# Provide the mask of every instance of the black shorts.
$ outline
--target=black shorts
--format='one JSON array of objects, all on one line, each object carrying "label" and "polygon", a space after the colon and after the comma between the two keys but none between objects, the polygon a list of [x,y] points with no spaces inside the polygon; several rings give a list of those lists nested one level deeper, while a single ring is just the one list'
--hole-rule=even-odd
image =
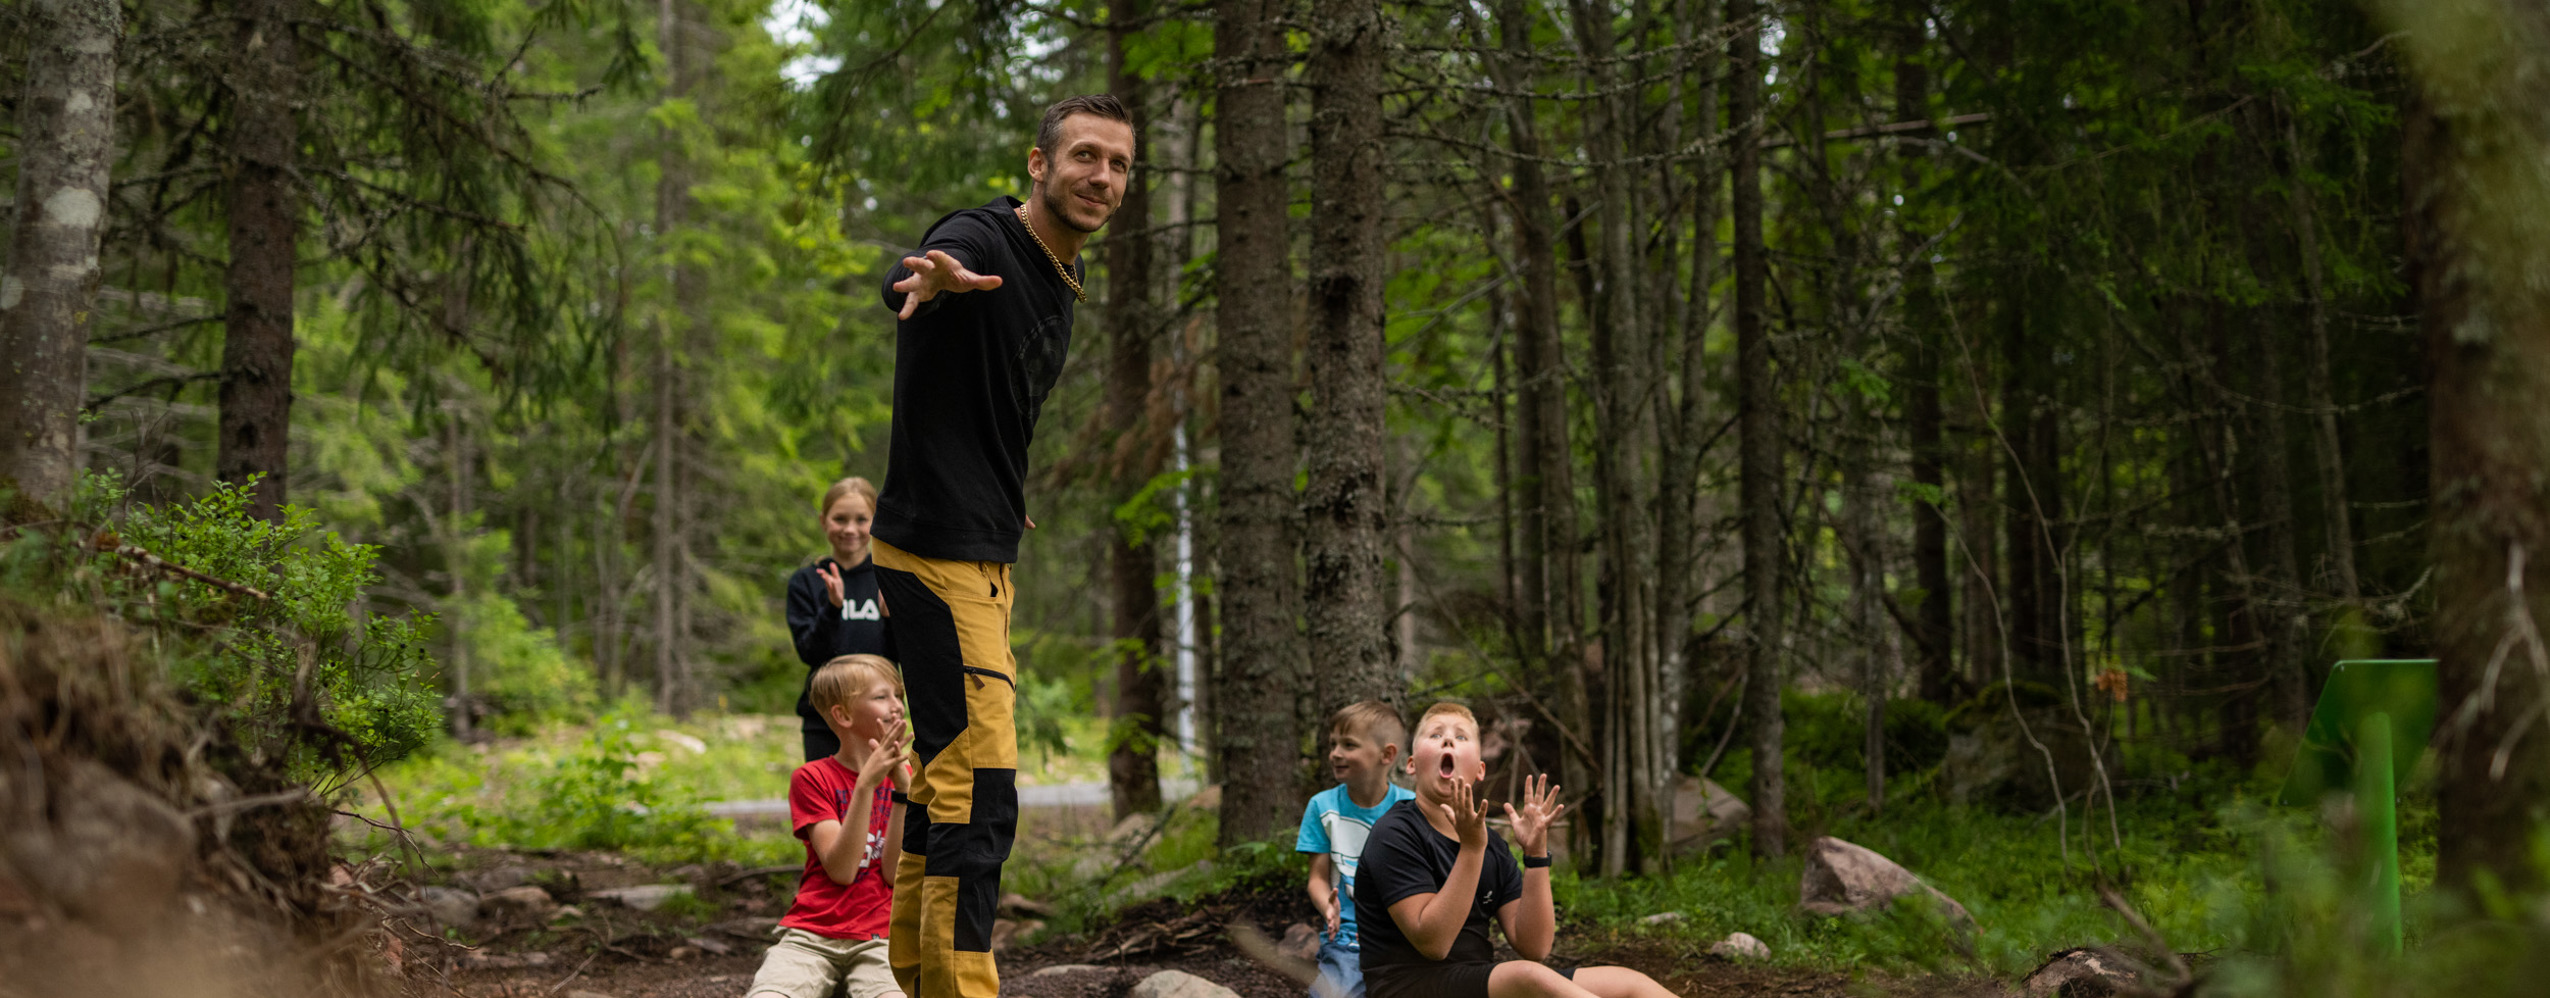
[{"label": "black shorts", "polygon": [[[1385,983],[1376,983],[1369,974],[1366,978],[1368,998],[1487,998],[1489,980],[1496,963],[1486,962],[1439,963],[1436,965],[1404,969],[1385,978]],[[1551,968],[1564,977],[1572,980],[1575,968]]]}]

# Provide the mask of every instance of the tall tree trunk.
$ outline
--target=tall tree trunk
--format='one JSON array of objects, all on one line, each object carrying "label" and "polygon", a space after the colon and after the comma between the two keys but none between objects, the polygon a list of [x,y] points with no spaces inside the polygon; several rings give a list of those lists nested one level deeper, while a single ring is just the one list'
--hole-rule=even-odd
[{"label": "tall tree trunk", "polygon": [[1389,658],[1381,551],[1387,511],[1383,486],[1384,415],[1383,236],[1385,173],[1381,89],[1385,38],[1377,0],[1325,0],[1314,4],[1312,41],[1304,72],[1311,89],[1312,224],[1309,357],[1313,398],[1308,424],[1310,474],[1302,505],[1307,519],[1307,628],[1322,710],[1369,698],[1397,704],[1406,695]]},{"label": "tall tree trunk", "polygon": [[100,276],[99,245],[105,228],[114,117],[116,56],[123,11],[115,0],[29,0],[22,9],[28,59],[18,118],[16,205],[0,280],[0,484],[44,504],[67,503],[80,469],[79,416],[86,401],[88,332]]},{"label": "tall tree trunk", "polygon": [[[1139,439],[1151,389],[1154,265],[1150,171],[1138,168],[1128,181],[1103,250],[1108,282],[1105,322],[1110,350],[1105,375],[1105,420],[1113,445],[1110,507],[1119,506],[1136,496],[1157,470],[1152,448]],[[1112,802],[1117,820],[1136,813],[1156,812],[1162,806],[1157,754],[1164,730],[1167,672],[1161,666],[1162,629],[1153,546],[1136,543],[1122,526],[1112,531],[1108,543],[1117,699],[1108,766]],[[1145,0],[1110,0],[1109,90],[1129,104],[1137,149],[1147,149],[1150,117],[1141,79],[1127,66],[1128,27],[1144,17]]]},{"label": "tall tree trunk", "polygon": [[231,83],[231,119],[225,139],[231,172],[226,191],[228,251],[224,342],[220,378],[216,474],[222,481],[242,483],[257,475],[250,507],[251,514],[279,522],[286,497],[294,335],[295,256],[300,215],[293,179],[298,142],[299,49],[291,22],[292,0],[242,0]]},{"label": "tall tree trunk", "polygon": [[[1906,356],[1905,427],[1910,455],[1910,478],[1922,494],[1913,505],[1912,557],[1915,583],[1921,593],[1912,630],[1918,697],[1944,705],[1959,686],[1954,664],[1955,632],[1950,572],[1941,386],[1944,318],[1935,271],[1928,251],[1918,251],[1910,260],[1903,297],[1909,344]],[[1900,122],[1928,118],[1928,65],[1920,59],[1924,38],[1922,8],[1906,5],[1893,28],[1894,119]],[[1919,146],[1905,144],[1898,155],[1908,192],[1924,154]],[[1899,237],[1908,248],[1918,249],[1930,236],[1916,225],[1905,224]],[[1920,205],[1898,217],[1915,218]]]},{"label": "tall tree trunk", "polygon": [[2550,430],[2540,402],[2550,395],[2550,300],[2536,279],[2550,244],[2538,212],[2550,197],[2550,55],[2550,8],[2501,0],[2424,4],[2390,0],[2370,4],[2402,37],[2405,57],[2417,85],[2404,133],[2405,234],[2426,343],[2431,442],[2430,556],[2435,569],[2435,645],[2440,664],[2439,885],[2469,893],[2490,877],[2511,893],[2538,889],[2543,879],[2531,848],[2550,811],[2550,731],[2540,718],[2550,687],[2536,663],[2550,655],[2540,628],[2550,617]]},{"label": "tall tree trunk", "polygon": [[1758,856],[1784,856],[1788,831],[1785,797],[1782,654],[1784,650],[1783,579],[1785,544],[1780,505],[1783,447],[1779,400],[1773,376],[1766,324],[1767,261],[1762,229],[1763,205],[1761,170],[1763,54],[1760,45],[1760,9],[1756,0],[1729,0],[1728,21],[1738,30],[1730,43],[1729,122],[1734,134],[1730,171],[1734,247],[1739,425],[1739,479],[1749,640],[1745,704],[1752,754],[1753,849]]},{"label": "tall tree trunk", "polygon": [[[655,470],[654,521],[656,709],[679,716],[690,709],[688,580],[690,575],[684,534],[689,525],[687,462],[682,440],[688,430],[685,350],[705,326],[705,275],[671,246],[694,212],[692,167],[679,135],[667,130],[662,136],[656,210],[658,239],[663,241],[673,296],[658,327],[654,418]],[[707,57],[702,35],[707,29],[691,0],[660,0],[659,29],[668,64],[668,98],[696,97]]]},{"label": "tall tree trunk", "polygon": [[[1639,260],[1631,232],[1640,222],[1631,182],[1628,95],[1614,95],[1589,107],[1590,145],[1596,157],[1600,247],[1585,278],[1593,353],[1597,432],[1607,443],[1594,454],[1604,588],[1604,666],[1610,723],[1604,728],[1605,755],[1613,761],[1604,777],[1604,876],[1619,876],[1647,842],[1638,841],[1657,829],[1649,703],[1655,678],[1653,610],[1654,548],[1646,527],[1646,488],[1639,474],[1652,432],[1648,359],[1640,308],[1645,292],[1637,278]],[[1572,5],[1581,53],[1590,68],[1586,84],[1597,92],[1613,91],[1619,65],[1613,14],[1609,0],[1575,0]]]},{"label": "tall tree trunk", "polygon": [[[1542,165],[1535,109],[1525,93],[1531,79],[1533,10],[1524,0],[1499,0],[1496,17],[1506,58],[1495,61],[1504,87],[1514,95],[1505,108],[1512,158],[1515,255],[1522,285],[1517,319],[1515,365],[1521,438],[1515,487],[1525,500],[1521,524],[1523,633],[1526,659],[1540,666],[1567,744],[1558,761],[1560,784],[1583,793],[1596,789],[1596,770],[1581,741],[1591,734],[1582,638],[1582,600],[1572,448],[1566,396],[1566,371],[1558,314],[1558,249],[1553,194]],[[1583,837],[1589,824],[1581,821],[1569,825],[1571,855],[1588,858],[1594,851]]]},{"label": "tall tree trunk", "polygon": [[2293,176],[2292,212],[2308,301],[2305,378],[2305,401],[2313,413],[2312,430],[2322,496],[2325,539],[2330,572],[2341,598],[2351,603],[2361,598],[2361,585],[2355,560],[2349,491],[2333,389],[2327,327],[2329,312],[2315,206],[2310,187],[2309,151],[2300,139],[2298,128],[2288,117],[2286,139],[2291,150]]},{"label": "tall tree trunk", "polygon": [[1285,96],[1290,59],[1282,20],[1291,12],[1286,0],[1216,0],[1215,49],[1222,75],[1217,84],[1215,133],[1218,249],[1216,280],[1221,459],[1220,569],[1221,663],[1217,693],[1220,757],[1225,789],[1218,836],[1224,846],[1260,840],[1298,818],[1299,696],[1304,677],[1303,643],[1295,622],[1299,602],[1293,357],[1294,308],[1287,236],[1289,143]]},{"label": "tall tree trunk", "polygon": [[[1706,341],[1711,315],[1707,298],[1718,271],[1716,231],[1723,183],[1717,156],[1706,155],[1690,167],[1687,199],[1691,212],[1690,287],[1671,323],[1660,327],[1654,342],[1659,356],[1667,358],[1679,383],[1678,396],[1659,414],[1665,431],[1657,492],[1656,642],[1662,686],[1655,700],[1661,802],[1670,807],[1672,778],[1680,769],[1681,728],[1691,666],[1688,653],[1693,620],[1692,593],[1700,530],[1697,517],[1698,479],[1709,414],[1706,398]],[[1697,134],[1715,134],[1721,113],[1717,62],[1704,51],[1691,60],[1683,101],[1697,114]],[[1691,0],[1685,16],[1675,18],[1676,43],[1686,45],[1717,30],[1721,11],[1716,0]],[[1668,137],[1666,147],[1679,147],[1679,135]],[[1661,858],[1670,858],[1670,850],[1658,850]]]}]

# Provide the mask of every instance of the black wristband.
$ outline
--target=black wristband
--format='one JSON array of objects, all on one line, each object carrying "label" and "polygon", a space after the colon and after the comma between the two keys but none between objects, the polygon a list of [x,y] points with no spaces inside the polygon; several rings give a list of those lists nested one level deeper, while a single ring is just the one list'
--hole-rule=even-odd
[{"label": "black wristband", "polygon": [[911,802],[907,795],[903,791],[897,790],[889,791],[890,800],[892,804],[908,806]]},{"label": "black wristband", "polygon": [[1552,864],[1552,857],[1546,854],[1539,856],[1524,856],[1521,861],[1522,866],[1527,869],[1549,868]]}]

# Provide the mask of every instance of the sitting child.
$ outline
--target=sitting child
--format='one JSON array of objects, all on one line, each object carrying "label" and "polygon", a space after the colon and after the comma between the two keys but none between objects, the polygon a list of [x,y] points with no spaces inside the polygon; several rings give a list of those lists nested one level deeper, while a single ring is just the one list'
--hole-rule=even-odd
[{"label": "sitting child", "polygon": [[[1544,774],[1527,782],[1522,809],[1506,804],[1505,813],[1523,857],[1521,868],[1495,831],[1490,829],[1475,784],[1486,776],[1476,719],[1467,708],[1438,702],[1421,716],[1407,762],[1417,796],[1390,809],[1374,827],[1361,859],[1358,895],[1367,913],[1362,935],[1362,967],[1372,998],[1674,998],[1646,974],[1618,966],[1556,970],[1541,963],[1552,950],[1556,925],[1549,875],[1548,831],[1564,808]],[[1522,960],[1497,962],[1486,930],[1492,914]]]},{"label": "sitting child", "polygon": [[811,677],[809,699],[841,746],[839,753],[803,764],[791,776],[790,803],[793,833],[806,842],[808,858],[795,899],[746,994],[797,998],[901,998],[887,958],[892,876],[900,850],[900,827],[888,788],[898,791],[905,785],[903,690],[894,665],[877,655],[853,654],[831,659]]},{"label": "sitting child", "polygon": [[1340,784],[1311,798],[1302,817],[1295,850],[1313,854],[1306,889],[1325,922],[1318,958],[1319,978],[1313,986],[1313,998],[1365,998],[1357,933],[1356,882],[1358,863],[1374,822],[1392,806],[1415,795],[1390,781],[1390,770],[1404,752],[1406,732],[1395,708],[1379,701],[1366,700],[1344,707],[1331,716],[1329,762]]}]

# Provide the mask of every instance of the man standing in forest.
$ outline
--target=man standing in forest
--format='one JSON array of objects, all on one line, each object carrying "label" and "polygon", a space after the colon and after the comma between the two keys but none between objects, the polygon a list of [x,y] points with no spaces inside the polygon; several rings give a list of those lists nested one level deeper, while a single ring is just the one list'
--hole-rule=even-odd
[{"label": "man standing in forest", "polygon": [[999,983],[990,942],[1001,872],[1016,830],[1015,662],[1007,637],[1014,596],[1009,570],[1029,519],[1022,496],[1029,444],[1043,403],[1064,365],[1077,301],[1086,301],[1076,255],[1120,204],[1135,151],[1130,114],[1112,95],[1062,99],[1047,109],[1027,161],[1031,185],[1027,202],[1007,197],[942,217],[885,280],[884,301],[899,317],[888,473],[872,530],[874,563],[908,689],[918,773],[909,792],[889,937],[889,961],[900,986],[911,998],[996,998]]}]

